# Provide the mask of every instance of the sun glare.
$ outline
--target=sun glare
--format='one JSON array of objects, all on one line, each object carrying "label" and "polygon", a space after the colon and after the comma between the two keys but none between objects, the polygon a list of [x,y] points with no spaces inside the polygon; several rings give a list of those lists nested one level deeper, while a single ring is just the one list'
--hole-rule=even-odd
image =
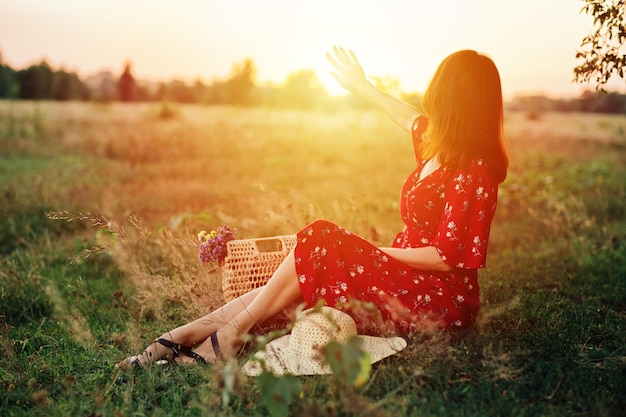
[{"label": "sun glare", "polygon": [[330,73],[333,69],[329,63],[328,65],[315,70],[318,78],[321,84],[328,93],[332,96],[338,96],[343,95],[348,93],[338,82]]}]

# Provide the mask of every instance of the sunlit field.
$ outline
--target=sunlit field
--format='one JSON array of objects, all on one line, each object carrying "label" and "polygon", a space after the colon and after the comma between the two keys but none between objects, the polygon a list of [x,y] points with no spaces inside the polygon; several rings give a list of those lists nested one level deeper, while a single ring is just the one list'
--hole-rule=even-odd
[{"label": "sunlit field", "polygon": [[[341,109],[310,111],[160,104],[0,102],[0,415],[180,415],[251,416],[282,412],[255,380],[241,376],[237,365],[152,367],[139,372],[114,370],[113,363],[140,350],[159,334],[221,304],[220,269],[198,263],[196,233],[228,224],[243,238],[291,234],[316,218],[327,218],[380,245],[389,245],[401,226],[398,210],[399,189],[414,164],[409,136],[378,111]],[[504,118],[511,172],[500,190],[499,210],[494,221],[487,268],[480,275],[483,307],[478,323],[467,331],[407,335],[408,349],[375,365],[368,382],[355,389],[337,377],[301,377],[301,390],[287,407],[290,416],[506,415],[620,415],[626,405],[626,117],[585,114],[543,114],[507,113]],[[248,347],[239,360],[240,366],[254,350]]]}]

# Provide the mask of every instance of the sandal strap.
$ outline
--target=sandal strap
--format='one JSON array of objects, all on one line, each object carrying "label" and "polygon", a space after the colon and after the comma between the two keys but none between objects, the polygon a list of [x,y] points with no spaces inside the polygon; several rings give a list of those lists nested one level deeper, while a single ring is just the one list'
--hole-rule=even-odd
[{"label": "sandal strap", "polygon": [[190,352],[185,353],[185,355],[192,358],[196,361],[200,363],[205,364],[207,363],[205,359],[200,355],[193,351],[188,351]]},{"label": "sandal strap", "polygon": [[174,358],[178,358],[183,354],[187,355],[191,352],[191,348],[180,344],[176,344],[169,340],[160,338],[153,341],[160,344],[165,347],[169,348],[172,352]]},{"label": "sandal strap", "polygon": [[210,334],[210,338],[214,352],[216,357],[219,358],[221,357],[221,350],[217,337],[217,332],[214,332]]},{"label": "sandal strap", "polygon": [[131,356],[129,362],[133,368],[137,370],[141,370],[143,367],[139,360],[139,357],[137,356]]},{"label": "sandal strap", "polygon": [[[161,338],[157,338],[153,343],[158,343],[167,348],[171,350],[174,358],[178,358],[182,355],[190,357],[199,362],[206,364],[206,360],[200,355],[193,351],[191,347],[180,345],[182,344],[177,344],[169,340]],[[221,357],[221,349],[218,341],[216,332],[212,332],[210,336],[211,343],[216,357],[219,358]],[[137,363],[132,365],[140,365],[137,359]]]},{"label": "sandal strap", "polygon": [[[221,349],[217,337],[216,332],[212,332],[209,336],[216,358],[221,358]],[[191,349],[188,348],[187,347],[183,353],[187,356],[194,359],[195,361],[203,364],[207,364],[206,359]]]}]

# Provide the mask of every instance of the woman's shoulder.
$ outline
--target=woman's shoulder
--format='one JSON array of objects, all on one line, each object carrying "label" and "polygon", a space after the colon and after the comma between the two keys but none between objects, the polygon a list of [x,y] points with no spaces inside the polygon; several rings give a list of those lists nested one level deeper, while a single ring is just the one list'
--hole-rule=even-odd
[{"label": "woman's shoulder", "polygon": [[420,165],[424,162],[421,153],[421,147],[425,132],[428,126],[428,120],[425,116],[421,115],[414,119],[411,130],[411,134],[412,138],[414,154],[416,162]]},{"label": "woman's shoulder", "polygon": [[412,126],[412,134],[414,138],[419,138],[421,141],[423,133],[426,131],[428,124],[428,120],[425,116],[421,115],[420,115],[414,119]]}]

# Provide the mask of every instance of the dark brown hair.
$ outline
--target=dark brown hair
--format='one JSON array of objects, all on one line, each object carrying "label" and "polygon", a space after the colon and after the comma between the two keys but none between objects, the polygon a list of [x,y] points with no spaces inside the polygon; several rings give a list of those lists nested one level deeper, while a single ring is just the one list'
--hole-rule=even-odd
[{"label": "dark brown hair", "polygon": [[423,103],[424,111],[429,123],[422,146],[421,152],[424,159],[436,157],[443,166],[464,167],[472,160],[482,159],[493,177],[499,184],[507,177],[508,159],[504,145],[503,122],[503,104],[500,77],[494,62],[488,57],[471,50],[463,50],[454,53],[444,59],[438,68],[424,96]]}]

